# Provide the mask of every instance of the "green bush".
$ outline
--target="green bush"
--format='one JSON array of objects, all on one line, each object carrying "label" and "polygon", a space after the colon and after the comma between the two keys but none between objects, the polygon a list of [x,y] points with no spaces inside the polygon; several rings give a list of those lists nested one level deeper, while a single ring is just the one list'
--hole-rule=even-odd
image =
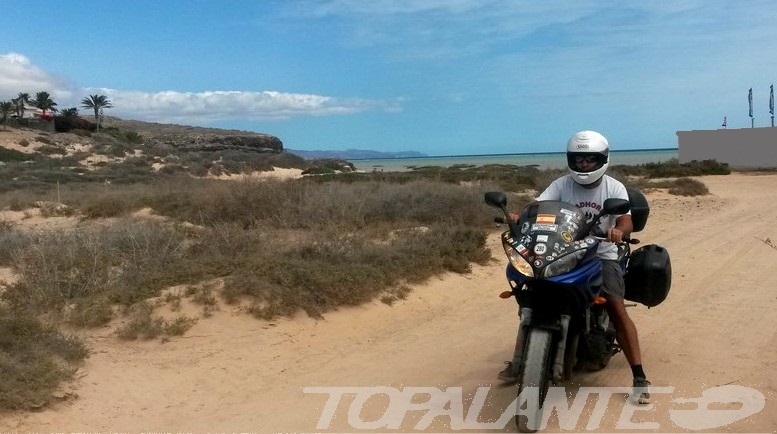
[{"label": "green bush", "polygon": [[671,159],[667,161],[658,163],[648,163],[634,166],[618,165],[612,167],[611,174],[617,177],[634,176],[639,176],[650,178],[685,177],[692,176],[715,175],[725,175],[730,174],[730,169],[727,163],[720,163],[714,160],[692,161],[688,163],[681,163],[676,159]]},{"label": "green bush", "polygon": [[124,135],[125,139],[130,143],[136,144],[140,144],[143,143],[144,139],[140,134],[134,131],[127,131]]},{"label": "green bush", "polygon": [[57,146],[57,143],[50,138],[50,137],[43,135],[38,135],[35,140],[42,143],[52,146]]},{"label": "green bush", "polygon": [[66,149],[57,145],[42,145],[35,150],[42,155],[66,155],[67,153]]},{"label": "green bush", "polygon": [[76,130],[85,131],[94,131],[96,125],[78,116],[55,116],[54,119],[55,131],[60,132],[68,132]]},{"label": "green bush", "polygon": [[709,195],[709,189],[701,182],[695,179],[689,178],[680,178],[672,182],[668,187],[668,192],[673,195],[690,196]]},{"label": "green bush", "polygon": [[4,162],[15,161],[25,161],[30,160],[34,158],[34,156],[18,151],[11,149],[0,147],[0,161]]}]

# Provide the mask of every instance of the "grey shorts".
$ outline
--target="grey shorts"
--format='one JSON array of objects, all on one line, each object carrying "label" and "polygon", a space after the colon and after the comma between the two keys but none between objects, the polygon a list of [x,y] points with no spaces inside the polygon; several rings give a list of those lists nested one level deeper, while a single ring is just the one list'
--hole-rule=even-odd
[{"label": "grey shorts", "polygon": [[625,295],[625,286],[623,272],[619,263],[614,260],[602,260],[602,278],[603,284],[602,291],[609,295],[623,299]]}]

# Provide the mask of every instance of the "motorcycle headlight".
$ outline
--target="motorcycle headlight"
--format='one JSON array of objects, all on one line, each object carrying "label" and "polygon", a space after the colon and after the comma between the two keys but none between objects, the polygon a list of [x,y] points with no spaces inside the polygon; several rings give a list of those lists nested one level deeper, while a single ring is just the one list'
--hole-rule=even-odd
[{"label": "motorcycle headlight", "polygon": [[586,254],[586,249],[581,249],[560,257],[546,266],[543,272],[543,277],[550,277],[569,272],[580,262]]},{"label": "motorcycle headlight", "polygon": [[520,255],[516,249],[509,245],[504,244],[504,249],[507,256],[512,266],[519,272],[523,275],[529,277],[534,277],[534,273],[533,269],[531,265],[524,257]]}]

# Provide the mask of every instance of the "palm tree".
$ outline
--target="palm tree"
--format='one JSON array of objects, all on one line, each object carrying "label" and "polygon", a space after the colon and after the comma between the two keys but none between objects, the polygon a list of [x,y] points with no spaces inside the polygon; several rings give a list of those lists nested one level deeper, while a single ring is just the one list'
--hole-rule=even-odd
[{"label": "palm tree", "polygon": [[49,110],[52,112],[56,112],[57,103],[55,103],[48,92],[43,91],[41,92],[37,92],[34,101],[32,101],[33,105],[42,111],[41,117],[46,117],[46,111]]},{"label": "palm tree", "polygon": [[17,116],[19,119],[23,118],[26,110],[26,104],[31,104],[30,97],[29,93],[20,92],[16,98],[10,101],[15,105],[15,109]]},{"label": "palm tree", "polygon": [[98,132],[100,128],[100,121],[99,114],[103,108],[109,108],[113,107],[111,103],[105,95],[101,95],[95,94],[96,95],[91,95],[87,98],[82,99],[81,103],[83,108],[90,108],[94,110],[94,114],[98,127]]},{"label": "palm tree", "polygon": [[15,109],[14,103],[10,101],[0,101],[0,115],[4,126],[3,129],[6,130],[7,128],[7,121],[10,114],[14,113]]},{"label": "palm tree", "polygon": [[73,117],[78,116],[78,110],[75,106],[70,108],[64,109],[60,111],[60,115],[66,117]]}]

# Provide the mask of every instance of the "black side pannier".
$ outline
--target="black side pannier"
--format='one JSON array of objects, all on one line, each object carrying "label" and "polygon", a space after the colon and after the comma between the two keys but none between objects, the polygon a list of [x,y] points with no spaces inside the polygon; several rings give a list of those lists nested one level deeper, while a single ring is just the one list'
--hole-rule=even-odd
[{"label": "black side pannier", "polygon": [[649,307],[657,306],[665,300],[669,292],[671,284],[671,266],[668,252],[665,248],[651,243],[633,251],[629,260],[625,278],[625,299],[637,302]]},{"label": "black side pannier", "polygon": [[629,198],[633,227],[633,232],[638,232],[644,229],[649,215],[649,206],[644,194],[637,190],[629,188],[627,188],[628,198]]}]

